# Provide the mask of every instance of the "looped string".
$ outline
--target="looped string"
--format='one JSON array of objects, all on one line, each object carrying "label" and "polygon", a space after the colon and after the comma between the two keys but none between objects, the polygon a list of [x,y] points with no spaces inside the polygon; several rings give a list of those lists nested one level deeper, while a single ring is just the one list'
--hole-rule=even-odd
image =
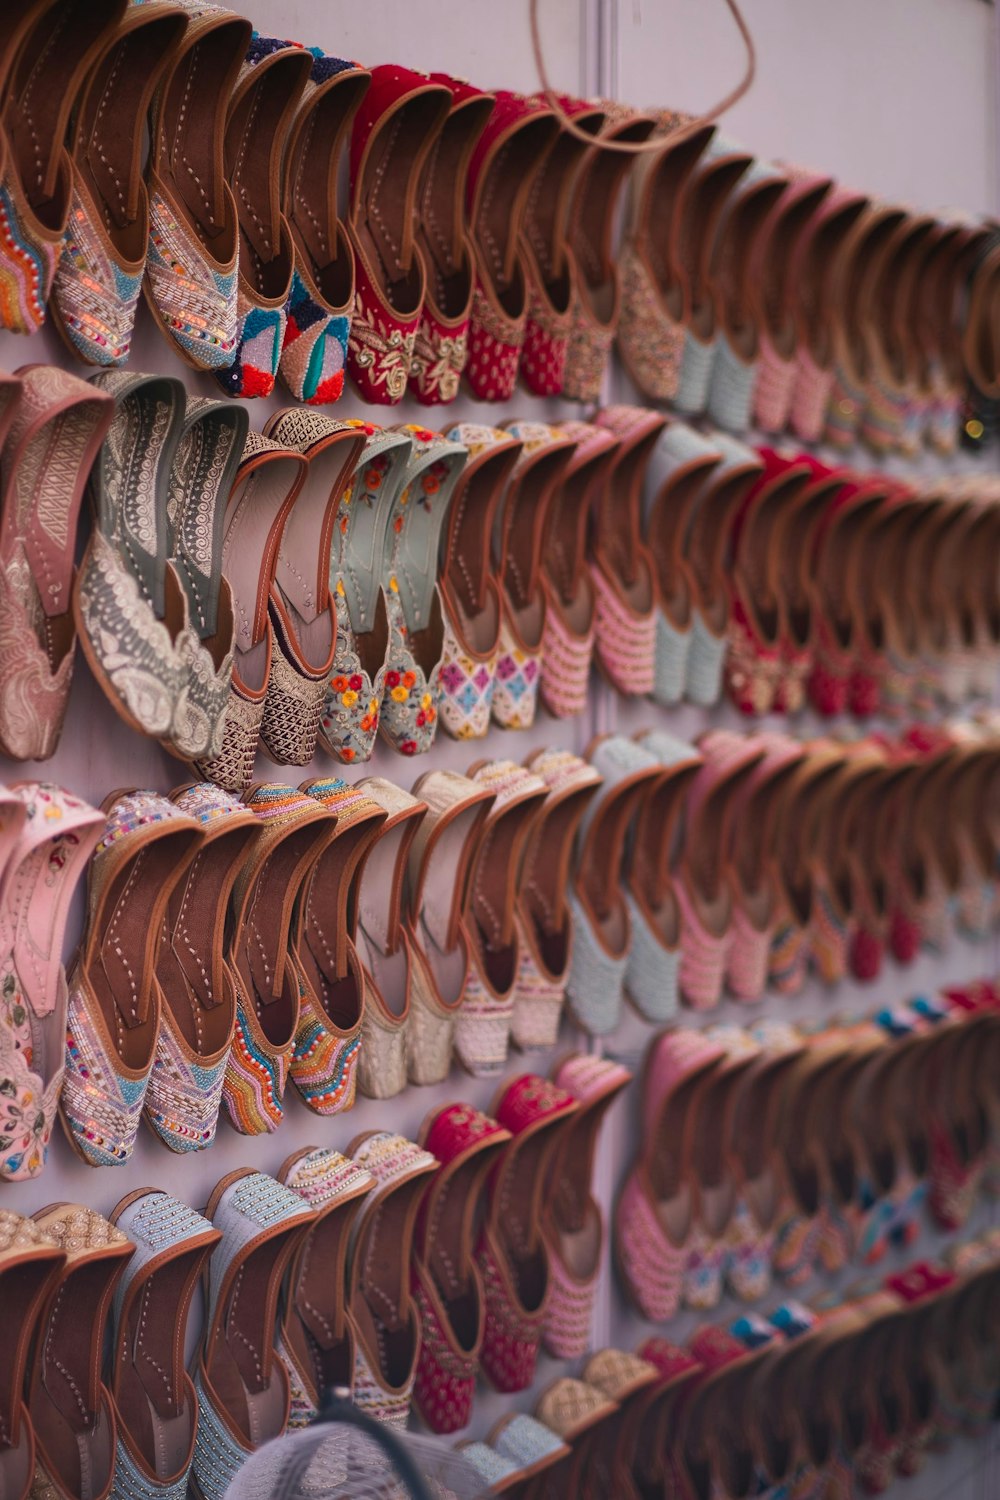
[{"label": "looped string", "polygon": [[[533,51],[542,93],[548,105],[565,131],[590,146],[633,155],[663,151],[665,142],[662,134],[638,143],[595,136],[579,127],[566,112],[550,82],[543,53],[538,16],[540,0],[529,0],[529,14]],[[669,144],[673,146],[716,120],[745,96],[754,81],[756,70],[756,52],[752,36],[737,0],[724,0],[740,33],[746,52],[746,65],[743,77],[737,86],[709,111],[689,120],[670,133]]]}]

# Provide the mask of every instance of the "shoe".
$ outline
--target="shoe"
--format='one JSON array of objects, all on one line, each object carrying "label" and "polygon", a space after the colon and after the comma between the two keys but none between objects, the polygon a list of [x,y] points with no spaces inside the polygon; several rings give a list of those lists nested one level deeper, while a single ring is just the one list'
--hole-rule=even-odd
[{"label": "shoe", "polygon": [[158,1189],[141,1189],[120,1201],[110,1219],[136,1246],[115,1295],[112,1336],[113,1360],[110,1387],[116,1430],[114,1497],[131,1487],[150,1496],[173,1497],[185,1489],[193,1460],[198,1416],[197,1394],[183,1363],[186,1327],[197,1283],[222,1237],[219,1229],[189,1207]]},{"label": "shoe", "polygon": [[768,986],[780,994],[788,996],[798,994],[806,982],[814,937],[813,919],[815,903],[814,871],[805,855],[801,834],[802,827],[811,826],[828,784],[843,764],[845,757],[828,743],[821,741],[809,743],[808,751],[801,764],[791,775],[775,832],[776,855],[774,867],[778,878],[781,900],[768,963]]},{"label": "shoe", "polygon": [[437,581],[439,544],[468,452],[462,445],[421,428],[406,426],[401,429],[413,444],[400,487],[396,490],[386,532],[381,574],[389,620],[388,662],[379,727],[384,740],[399,753],[408,756],[428,751],[435,741],[444,691],[441,672],[444,643],[443,602]]},{"label": "shoe", "polygon": [[0,1091],[0,1178],[8,1182],[34,1178],[43,1171],[63,1085],[68,998],[65,972],[61,960],[69,912],[74,893],[106,825],[104,815],[54,784],[16,783],[0,799],[0,858],[4,876],[0,907],[3,960],[0,964]]},{"label": "shoe", "polygon": [[157,328],[183,361],[195,369],[213,371],[230,367],[237,349],[239,332],[238,294],[239,228],[237,206],[225,170],[224,145],[228,108],[252,38],[251,22],[220,6],[207,11],[201,0],[176,0],[190,17],[183,41],[169,63],[153,105],[150,126],[151,141],[148,174],[150,227],[143,292]]},{"label": "shoe", "polygon": [[356,64],[312,49],[311,71],[289,131],[282,211],[291,235],[294,260],[285,331],[278,367],[280,379],[297,402],[322,407],[338,400],[343,393],[351,318],[355,294],[354,256],[337,205],[338,170],[352,122],[371,82],[371,74]]},{"label": "shoe", "polygon": [[[289,1379],[275,1348],[278,1297],[290,1260],[317,1218],[317,1209],[271,1177],[243,1168],[223,1177],[211,1194],[204,1215],[223,1236],[212,1255],[204,1281],[204,1324],[193,1375],[198,1407],[198,1425],[189,1489],[195,1500],[219,1500],[252,1451],[286,1431],[290,1404]],[[241,1297],[244,1287],[255,1288],[255,1296]]]},{"label": "shoe", "polygon": [[146,791],[111,794],[101,807],[108,819],[89,868],[86,930],[70,977],[66,1037],[66,1068],[60,1103],[61,1119],[73,1149],[89,1166],[122,1166],[131,1159],[156,1058],[162,999],[156,972],[157,950],[171,894],[202,842],[201,825],[162,796]]},{"label": "shoe", "polygon": [[224,136],[224,165],[236,207],[238,227],[237,324],[236,343],[229,359],[214,372],[222,390],[230,397],[251,398],[269,396],[274,388],[285,338],[295,256],[290,227],[282,212],[281,192],[282,172],[290,130],[299,109],[313,63],[313,55],[303,47],[254,33],[229,103]]},{"label": "shoe", "polygon": [[859,436],[879,456],[897,453],[912,459],[921,453],[927,410],[919,384],[920,366],[914,331],[912,290],[917,279],[924,274],[924,262],[934,239],[935,222],[932,216],[908,214],[890,241],[871,286],[863,316],[862,337],[867,347],[867,389]]},{"label": "shoe", "polygon": [[534,819],[525,844],[515,903],[519,958],[510,1033],[513,1044],[522,1050],[555,1045],[559,1031],[572,952],[573,928],[567,896],[572,853],[579,825],[602,780],[599,772],[585,760],[565,751],[540,749],[527,758],[525,765],[547,785],[547,794]]},{"label": "shoe", "polygon": [[586,560],[589,521],[595,499],[606,478],[617,444],[610,431],[589,424],[571,422],[562,424],[560,431],[574,443],[574,452],[561,477],[550,501],[542,552],[542,585],[545,598],[545,619],[541,652],[542,660],[541,699],[553,717],[566,718],[582,713],[588,702],[590,672],[594,649],[596,603],[592,576]]},{"label": "shoe", "polygon": [[355,1359],[354,1330],[347,1316],[346,1269],[350,1235],[363,1199],[375,1186],[374,1176],[337,1151],[326,1148],[304,1148],[286,1160],[277,1174],[280,1181],[302,1199],[316,1215],[312,1226],[300,1240],[292,1258],[280,1316],[276,1349],[288,1376],[290,1391],[289,1429],[298,1430],[316,1421],[329,1393],[335,1388],[352,1389]]},{"label": "shoe", "polygon": [[3,393],[0,433],[6,436],[0,451],[3,503],[0,509],[0,728],[0,749],[13,760],[48,760],[57,749],[68,701],[76,653],[72,601],[78,517],[88,476],[112,420],[113,404],[110,397],[55,367],[27,366]]},{"label": "shoe", "polygon": [[951,314],[968,277],[969,268],[990,237],[987,225],[965,218],[939,224],[936,245],[931,249],[913,290],[913,325],[925,364],[922,384],[927,404],[925,443],[935,451],[947,456],[958,451],[962,403],[966,377],[961,351],[961,337]]},{"label": "shoe", "polygon": [[455,1050],[459,1063],[475,1078],[499,1074],[506,1065],[519,962],[519,936],[514,917],[516,890],[525,846],[547,791],[546,784],[529,770],[505,759],[481,762],[469,768],[469,779],[487,787],[494,795],[471,866],[469,887],[463,920],[469,957],[469,968],[455,1022]]},{"label": "shoe", "polygon": [[0,79],[4,83],[2,117],[4,148],[0,153],[0,327],[25,335],[37,331],[44,323],[74,204],[74,168],[66,143],[70,119],[91,72],[123,22],[127,0],[56,0],[41,5],[30,0],[5,24]]},{"label": "shoe", "polygon": [[888,497],[889,485],[878,479],[861,479],[840,470],[841,485],[831,498],[814,534],[813,575],[817,612],[816,646],[814,668],[808,685],[811,704],[821,714],[832,716],[846,711],[850,676],[855,656],[856,612],[847,591],[847,579],[864,540],[865,529]]},{"label": "shoe", "polygon": [[5,1439],[0,1455],[0,1477],[4,1494],[15,1500],[29,1500],[35,1475],[36,1443],[24,1394],[25,1372],[29,1354],[41,1320],[41,1315],[65,1265],[65,1254],[56,1241],[41,1230],[34,1220],[4,1209],[0,1213],[0,1287],[4,1291],[10,1354],[0,1413]]},{"label": "shoe", "polygon": [[602,1389],[580,1379],[564,1376],[555,1380],[542,1391],[535,1408],[536,1416],[570,1447],[568,1456],[544,1474],[538,1483],[539,1494],[547,1500],[554,1500],[557,1495],[579,1492],[589,1465],[586,1460],[592,1442],[616,1431],[619,1412],[617,1404],[606,1396]]},{"label": "shoe", "polygon": [[360,1206],[352,1238],[349,1277],[349,1317],[354,1326],[355,1350],[354,1405],[369,1416],[399,1430],[407,1425],[421,1345],[420,1317],[411,1289],[411,1262],[416,1216],[430,1180],[440,1163],[422,1146],[393,1133],[374,1131],[356,1138],[348,1147],[348,1154],[376,1180]]},{"label": "shoe", "polygon": [[590,567],[596,599],[595,628],[595,660],[602,674],[624,697],[649,695],[655,684],[656,603],[653,560],[642,535],[640,501],[645,473],[665,420],[660,414],[639,407],[607,407],[597,415],[597,424],[609,428],[618,444],[597,494],[590,539]]},{"label": "shoe", "polygon": [[468,357],[469,328],[475,280],[473,251],[466,219],[466,192],[471,158],[492,111],[496,98],[463,80],[433,72],[429,80],[448,89],[451,99],[447,116],[423,168],[419,191],[417,242],[428,279],[412,356],[410,376],[417,401],[430,406],[454,402]]},{"label": "shoe", "polygon": [[421,1335],[413,1399],[422,1421],[436,1434],[452,1433],[467,1426],[471,1415],[486,1314],[481,1278],[473,1256],[473,1233],[476,1208],[484,1192],[486,1178],[511,1134],[486,1115],[463,1104],[449,1104],[434,1110],[421,1127],[420,1140],[440,1164],[422,1193],[413,1243],[412,1292],[420,1319]]},{"label": "shoe", "polygon": [[[599,403],[621,314],[621,278],[611,247],[622,195],[634,164],[628,152],[609,150],[598,144],[585,150],[572,186],[566,229],[566,242],[573,292],[561,394],[569,399],[593,405]],[[596,104],[605,116],[597,139],[632,145],[647,141],[655,126],[657,117],[602,98]]]},{"label": "shoe", "polygon": [[558,428],[535,422],[512,422],[506,429],[522,445],[521,454],[508,482],[497,522],[495,553],[501,596],[500,642],[494,682],[492,717],[496,724],[509,729],[531,728],[535,721],[542,671],[546,608],[542,577],[544,539],[550,504],[572,456],[573,444]]},{"label": "shoe", "polygon": [[443,533],[439,586],[444,622],[444,633],[439,679],[441,687],[440,718],[445,731],[457,739],[481,739],[488,733],[501,641],[501,592],[492,561],[491,542],[503,493],[521,453],[521,445],[506,431],[471,423],[460,423],[448,431],[448,440],[462,445],[469,457],[457,484]]},{"label": "shoe", "polygon": [[347,228],[355,262],[355,304],[348,349],[348,368],[363,400],[373,404],[395,404],[405,395],[426,293],[427,270],[416,239],[417,197],[424,168],[448,116],[452,101],[451,92],[424,74],[388,64],[372,68],[372,83],[354,119],[350,147],[351,210]]},{"label": "shoe", "polygon": [[864,803],[873,782],[880,780],[877,756],[858,753],[850,756],[844,751],[840,766],[812,800],[807,827],[812,853],[808,868],[812,892],[812,915],[810,937],[810,964],[817,975],[826,985],[838,984],[848,975],[857,927],[854,905],[850,846],[847,830],[858,825],[857,805]]},{"label": "shoe", "polygon": [[806,465],[810,475],[806,492],[787,518],[782,549],[776,559],[777,575],[782,618],[781,661],[774,697],[774,711],[788,715],[800,714],[808,702],[808,685],[816,659],[819,610],[815,595],[812,562],[817,532],[821,526],[827,505],[840,487],[840,474],[804,454],[783,461],[775,450],[762,448],[758,451],[766,465]]},{"label": "shoe", "polygon": [[89,365],[120,366],[128,360],[144,274],[149,234],[149,201],[142,173],[142,136],[151,102],[162,76],[185,35],[188,17],[182,9],[168,4],[130,5],[117,31],[109,35],[81,94],[69,140],[73,164],[71,206],[51,293],[51,307],[56,326],[72,353]]},{"label": "shoe", "polygon": [[[578,137],[563,127],[537,167],[526,204],[520,234],[520,253],[527,281],[527,320],[518,368],[526,389],[536,396],[558,396],[562,391],[576,293],[575,264],[569,254],[566,230],[570,201],[581,166],[590,148]],[[604,110],[593,102],[562,96],[559,105],[578,131],[597,137],[605,120]]]},{"label": "shoe", "polygon": [[583,1370],[582,1380],[602,1393],[618,1407],[616,1421],[598,1423],[583,1442],[579,1458],[582,1474],[593,1474],[596,1484],[607,1488],[607,1492],[622,1495],[624,1500],[641,1500],[633,1476],[633,1467],[636,1453],[634,1437],[636,1426],[647,1407],[654,1387],[660,1383],[658,1367],[640,1356],[615,1348],[605,1348],[590,1356]]},{"label": "shoe", "polygon": [[537,96],[526,97],[506,90],[496,91],[494,108],[473,152],[468,174],[467,211],[473,250],[475,282],[469,328],[469,339],[465,378],[472,394],[477,400],[506,401],[512,398],[526,333],[528,306],[527,275],[521,249],[521,231],[536,175],[558,136],[558,120]]},{"label": "shoe", "polygon": [[172,889],[156,959],[156,978],[163,998],[153,1066],[144,1103],[145,1121],[166,1147],[180,1154],[205,1149],[214,1142],[236,1022],[237,984],[225,957],[225,934],[232,889],[260,825],[242,801],[207,782],[177,789],[170,798],[180,812],[200,825],[202,836],[197,854]]},{"label": "shoe", "polygon": [[684,1348],[672,1343],[666,1338],[653,1336],[644,1340],[636,1350],[640,1358],[656,1370],[657,1378],[635,1402],[635,1436],[632,1444],[633,1462],[632,1475],[641,1495],[658,1494],[666,1482],[671,1460],[665,1434],[674,1431],[682,1413],[685,1394],[701,1369],[699,1361]]}]

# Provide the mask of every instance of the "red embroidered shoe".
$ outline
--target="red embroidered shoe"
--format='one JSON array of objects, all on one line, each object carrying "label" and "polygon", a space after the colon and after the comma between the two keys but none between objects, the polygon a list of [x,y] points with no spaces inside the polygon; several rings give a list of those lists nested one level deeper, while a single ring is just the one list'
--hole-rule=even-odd
[{"label": "red embroidered shoe", "polygon": [[376,404],[395,404],[405,393],[426,290],[426,271],[415,238],[415,203],[421,172],[447,116],[452,97],[446,88],[431,83],[427,76],[392,64],[373,68],[371,86],[355,118],[350,149],[351,207],[348,232],[355,256],[355,306],[348,348],[348,368],[363,400]]}]

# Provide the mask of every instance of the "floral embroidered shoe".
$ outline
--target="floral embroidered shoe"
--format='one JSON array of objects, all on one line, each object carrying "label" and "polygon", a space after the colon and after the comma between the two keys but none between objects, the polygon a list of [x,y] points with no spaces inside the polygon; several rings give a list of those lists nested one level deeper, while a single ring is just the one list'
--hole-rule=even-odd
[{"label": "floral embroidered shoe", "polygon": [[74,169],[65,144],[70,118],[89,75],[123,21],[127,0],[102,0],[92,5],[85,0],[65,0],[42,6],[30,2],[3,24],[0,82],[4,84],[3,122],[4,148],[0,149],[0,326],[16,333],[31,334],[43,325],[74,204]]},{"label": "floral embroidered shoe", "polygon": [[[566,233],[569,204],[580,167],[590,149],[583,140],[563,128],[537,168],[525,207],[520,248],[528,288],[527,319],[519,366],[522,382],[536,396],[555,396],[561,394],[576,294],[575,264],[569,256]],[[603,108],[593,102],[562,96],[560,106],[579,132],[596,136],[605,120]]]},{"label": "floral embroidered shoe", "polygon": [[450,1433],[468,1425],[474,1398],[486,1313],[481,1277],[473,1255],[476,1211],[483,1194],[486,1178],[501,1149],[511,1138],[509,1132],[486,1115],[464,1104],[449,1104],[436,1109],[423,1124],[419,1138],[440,1164],[425,1188],[418,1213],[413,1246],[412,1289],[421,1324],[421,1340],[413,1398],[421,1418],[434,1433]]},{"label": "floral embroidered shoe", "polygon": [[334,777],[304,783],[302,789],[319,802],[336,820],[333,837],[321,845],[303,883],[292,934],[292,947],[299,978],[299,1017],[291,1066],[291,1077],[306,1104],[318,1114],[331,1115],[354,1107],[361,1047],[366,985],[354,943],[357,915],[357,872],[379,835],[386,818],[383,809],[361,791]]},{"label": "floral embroidered shoe", "polygon": [[304,1148],[288,1159],[278,1171],[279,1180],[305,1201],[316,1217],[293,1254],[276,1347],[287,1373],[290,1390],[289,1428],[298,1429],[316,1421],[329,1391],[335,1388],[352,1389],[355,1358],[354,1331],[347,1317],[346,1267],[350,1234],[362,1200],[376,1184],[373,1175],[337,1151],[325,1148]]},{"label": "floral embroidered shoe", "polygon": [[[633,166],[629,153],[604,149],[600,145],[586,149],[573,183],[566,229],[567,250],[571,264],[570,276],[574,286],[561,394],[570,399],[592,404],[599,402],[620,315],[621,281],[611,242],[622,193]],[[597,104],[605,116],[598,139],[636,145],[648,138],[655,125],[655,117],[603,98]]]},{"label": "floral embroidered shoe", "polygon": [[529,756],[525,765],[546,784],[547,794],[533,821],[524,849],[515,905],[519,957],[511,1026],[511,1041],[521,1049],[554,1046],[559,1031],[572,952],[573,926],[567,898],[570,865],[578,827],[602,780],[599,771],[583,759],[563,750],[542,749]]},{"label": "floral embroidered shoe", "polygon": [[413,352],[410,376],[415,397],[424,405],[447,404],[455,400],[468,356],[469,325],[474,287],[474,264],[465,211],[467,178],[473,152],[494,107],[494,96],[446,74],[430,74],[431,82],[444,86],[452,96],[449,111],[424,166],[419,191],[417,242],[428,280]]},{"label": "floral embroidered shoe", "polygon": [[444,634],[440,680],[442,692],[440,710],[442,726],[456,739],[483,738],[488,731],[501,643],[501,590],[492,565],[491,540],[504,490],[522,450],[520,443],[503,430],[463,422],[449,431],[448,439],[462,443],[470,455],[457,486],[442,540],[442,560],[439,584],[444,617]]},{"label": "floral embroidered shoe", "polygon": [[423,171],[448,115],[452,100],[449,89],[433,82],[425,75],[391,64],[372,69],[372,84],[354,120],[350,148],[351,209],[348,232],[355,258],[356,297],[348,350],[348,368],[363,400],[375,404],[395,404],[405,395],[426,293],[427,270],[416,240],[417,196]]},{"label": "floral embroidered shoe", "polygon": [[542,555],[545,620],[541,649],[542,663],[541,698],[547,710],[562,719],[582,713],[587,701],[594,644],[596,606],[593,580],[586,559],[590,515],[596,494],[604,480],[617,444],[609,430],[578,422],[563,423],[559,430],[575,444],[573,455],[557,483],[549,504]]},{"label": "floral embroidered shoe", "polygon": [[523,448],[507,486],[497,526],[497,572],[501,590],[501,619],[499,652],[495,673],[492,717],[497,724],[510,729],[529,728],[534,724],[542,671],[542,648],[545,624],[545,599],[542,581],[542,551],[549,505],[572,454],[573,445],[558,428],[536,422],[512,422],[507,429]]},{"label": "floral embroidered shoe", "polygon": [[[355,422],[335,421],[319,413],[290,408],[274,414],[265,426],[265,436],[308,460],[306,478],[282,529],[268,604],[273,631],[271,667],[260,733],[265,752],[278,764],[307,765],[314,758],[323,706],[335,664],[337,617],[331,586],[332,547],[335,527],[345,493],[365,445],[365,429]],[[304,560],[316,557],[315,568],[305,569]]]},{"label": "floral embroidered shoe", "polygon": [[249,789],[243,798],[258,820],[258,833],[238,874],[233,892],[230,931],[227,937],[226,960],[236,986],[236,1027],[223,1086],[223,1102],[231,1124],[242,1134],[253,1135],[276,1131],[284,1115],[283,1099],[298,1030],[302,984],[290,945],[294,903],[318,854],[334,833],[335,820],[318,800],[289,786],[260,784]]},{"label": "floral embroidered shoe", "polygon": [[113,416],[112,399],[56,367],[30,366],[0,394],[0,434],[7,434],[0,453],[3,499],[0,509],[0,749],[14,760],[48,760],[58,745],[72,679],[75,651],[75,629],[71,609],[78,516],[88,475]]},{"label": "floral embroidered shoe", "polygon": [[690,784],[703,760],[695,748],[659,730],[636,736],[642,749],[656,758],[662,769],[660,776],[646,784],[634,816],[626,859],[625,894],[631,935],[625,978],[625,994],[646,1022],[660,1026],[676,1016],[679,1007],[680,911],[673,884],[672,859],[676,836]]},{"label": "floral embroidered shoe", "polygon": [[431,1153],[412,1141],[388,1132],[370,1132],[355,1139],[347,1149],[357,1165],[375,1177],[373,1188],[361,1203],[352,1239],[349,1278],[349,1312],[355,1339],[354,1404],[371,1417],[397,1428],[405,1427],[409,1415],[421,1344],[419,1311],[411,1292],[411,1256],[416,1218],[427,1185],[439,1163]]},{"label": "floral embroidered shoe", "polygon": [[190,18],[184,38],[164,76],[151,115],[151,145],[148,175],[150,227],[143,292],[157,327],[181,359],[197,370],[220,370],[232,365],[239,334],[238,301],[239,226],[236,204],[225,171],[224,144],[228,107],[251,40],[251,23],[221,6],[201,0],[177,0]]},{"label": "floral embroidered shoe", "polygon": [[10,1348],[9,1368],[0,1409],[6,1439],[0,1454],[0,1472],[5,1490],[15,1500],[29,1500],[33,1481],[36,1457],[35,1437],[24,1397],[24,1379],[29,1352],[45,1306],[62,1269],[65,1257],[56,1241],[44,1233],[34,1221],[7,1209],[0,1211],[0,1287],[3,1291]]},{"label": "floral embroidered shoe", "polygon": [[475,284],[470,320],[466,381],[473,396],[478,400],[505,401],[512,398],[525,339],[528,310],[528,286],[520,239],[528,201],[538,171],[558,134],[555,116],[536,96],[527,97],[504,90],[496,92],[493,110],[473,152],[469,168],[467,192],[468,218],[473,247]]},{"label": "floral embroidered shoe", "polygon": [[337,175],[347,135],[372,76],[358,65],[310,48],[313,62],[289,136],[283,206],[294,249],[294,264],[278,375],[296,401],[317,407],[339,400],[344,387],[350,325],[354,304],[354,256],[337,209]]},{"label": "floral embroidered shoe", "polygon": [[519,937],[514,915],[516,889],[523,850],[548,789],[542,779],[510,760],[495,760],[470,767],[469,779],[488,787],[494,796],[474,858],[463,922],[468,947],[469,967],[455,1025],[455,1049],[459,1062],[474,1076],[498,1075],[506,1065],[519,959]]},{"label": "floral embroidered shoe", "polygon": [[61,1204],[40,1211],[33,1217],[39,1237],[62,1252],[63,1261],[40,1320],[28,1380],[27,1407],[34,1436],[34,1471],[31,1492],[63,1499],[88,1491],[96,1498],[109,1496],[115,1474],[116,1417],[111,1394],[100,1375],[109,1310],[116,1287],[135,1247],[125,1235],[94,1210],[73,1204]]},{"label": "floral embroidered shoe", "polygon": [[[256,1448],[285,1431],[290,1407],[289,1378],[275,1348],[275,1325],[278,1297],[289,1260],[317,1217],[316,1209],[292,1190],[264,1174],[242,1168],[221,1179],[209,1199],[205,1214],[223,1237],[211,1257],[205,1283],[205,1323],[193,1375],[199,1416],[189,1491],[199,1500],[220,1500],[237,1472]],[[246,1288],[255,1288],[255,1296],[240,1296]]]},{"label": "floral embroidered shoe", "polygon": [[162,925],[173,889],[202,840],[200,824],[166,799],[146,790],[109,796],[104,807],[108,819],[90,865],[86,930],[70,977],[66,1038],[66,1070],[60,1103],[61,1117],[71,1144],[88,1166],[122,1165],[131,1159],[156,1055],[162,997],[155,970]]},{"label": "floral embroidered shoe", "polygon": [[236,798],[207,782],[178,789],[170,798],[177,808],[200,825],[203,834],[198,850],[183,876],[172,887],[156,962],[156,977],[163,999],[152,1073],[144,1102],[146,1121],[164,1144],[179,1154],[208,1148],[214,1140],[236,1022],[236,982],[225,957],[225,931],[231,892],[258,826],[252,811]]},{"label": "floral embroidered shoe", "polygon": [[303,48],[255,33],[230,100],[224,139],[225,168],[236,206],[238,227],[237,318],[236,342],[230,360],[215,370],[216,378],[226,395],[247,398],[267,396],[273,391],[285,338],[294,264],[294,249],[290,228],[281,210],[282,166],[290,130],[312,67],[312,55]]},{"label": "floral embroidered shoe", "polygon": [[552,1191],[543,1213],[543,1230],[549,1259],[550,1293],[546,1309],[543,1339],[546,1349],[559,1359],[577,1358],[590,1348],[598,1277],[605,1244],[605,1228],[601,1208],[591,1192],[598,1137],[608,1110],[632,1078],[627,1069],[609,1060],[579,1053],[566,1058],[553,1071],[553,1081],[577,1100],[577,1112],[560,1134],[552,1164]]},{"label": "floral embroidered shoe", "polygon": [[[283,447],[255,431],[249,431],[229,495],[223,521],[222,570],[232,598],[235,629],[233,660],[220,754],[195,761],[201,776],[238,793],[251,783],[277,652],[270,603],[279,551],[288,517],[308,477],[308,459],[300,452]],[[283,680],[297,709],[306,690],[284,656],[279,659],[287,672],[274,683],[277,694]]]},{"label": "floral embroidered shoe", "polygon": [[125,18],[95,65],[79,103],[71,138],[73,181],[71,209],[52,289],[52,310],[59,330],[75,355],[87,363],[104,366],[125,364],[129,355],[136,311],[141,291],[149,231],[148,195],[141,174],[141,139],[145,118],[161,75],[186,30],[187,16],[180,8],[147,0],[126,10]]},{"label": "floral embroidered shoe", "polygon": [[408,901],[406,925],[413,983],[407,1043],[407,1063],[411,1080],[418,1083],[442,1082],[448,1075],[458,1014],[463,1003],[470,962],[468,933],[463,919],[468,903],[473,869],[488,814],[493,806],[494,792],[486,785],[451,771],[427,772],[414,783],[413,793],[427,809],[411,845],[407,877]]},{"label": "floral embroidered shoe", "polygon": [[245,409],[222,401],[189,396],[168,484],[168,550],[171,566],[186,599],[184,621],[173,635],[182,675],[181,696],[167,748],[186,759],[198,755],[216,756],[222,753],[232,674],[235,627],[232,590],[223,575],[223,533],[227,504],[247,439],[248,421]]},{"label": "floral embroidered shoe", "polygon": [[643,1082],[644,1148],[630,1170],[615,1210],[615,1243],[618,1271],[628,1298],[644,1317],[661,1323],[674,1316],[679,1306],[692,1222],[691,1195],[680,1174],[682,1133],[691,1099],[701,1080],[726,1055],[723,1047],[697,1032],[680,1029],[659,1034],[648,1047]]},{"label": "floral embroidered shoe", "polygon": [[444,628],[442,601],[437,582],[439,541],[468,452],[462,445],[416,427],[399,428],[413,443],[401,484],[394,494],[382,560],[382,580],[389,620],[389,646],[380,727],[383,738],[398,752],[408,756],[428,751],[436,738],[443,688],[441,677]]},{"label": "floral embroidered shoe", "polygon": [[68,993],[61,958],[70,902],[106,823],[101,813],[52,784],[25,783],[11,787],[0,804],[0,852],[4,878],[0,909],[0,946],[4,955],[0,971],[0,1178],[15,1181],[36,1177],[44,1169],[63,1079]]},{"label": "floral embroidered shoe", "polygon": [[549,1168],[564,1125],[577,1111],[573,1097],[565,1090],[533,1074],[524,1074],[505,1084],[492,1115],[512,1135],[489,1180],[487,1217],[479,1233],[475,1256],[485,1289],[486,1323],[481,1356],[482,1370],[494,1388],[506,1394],[526,1389],[533,1383],[550,1284],[548,1255],[541,1229],[541,1210]]},{"label": "floral embroidered shoe", "polygon": [[221,1238],[220,1230],[182,1202],[159,1190],[143,1189],[124,1198],[111,1214],[111,1222],[136,1245],[116,1291],[113,1315],[113,1359],[110,1389],[116,1420],[115,1481],[112,1498],[133,1492],[175,1500],[185,1493],[193,1457],[198,1416],[197,1394],[183,1363],[186,1327],[197,1283]]}]

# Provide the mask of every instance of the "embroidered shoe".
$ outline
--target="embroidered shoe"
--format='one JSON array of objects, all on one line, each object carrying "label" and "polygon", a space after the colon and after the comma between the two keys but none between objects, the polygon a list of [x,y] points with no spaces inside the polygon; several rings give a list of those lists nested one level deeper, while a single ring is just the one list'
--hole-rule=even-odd
[{"label": "embroidered shoe", "polygon": [[316,407],[338,401],[343,392],[351,318],[354,306],[354,256],[337,209],[337,174],[346,137],[372,76],[358,65],[310,48],[313,62],[289,136],[283,208],[294,248],[294,266],[278,375],[296,400]]},{"label": "embroidered shoe", "polygon": [[3,1295],[11,1349],[9,1383],[0,1412],[7,1438],[1,1462],[5,1489],[18,1500],[30,1495],[36,1467],[36,1440],[24,1395],[26,1369],[32,1342],[47,1303],[63,1268],[65,1256],[56,1239],[45,1233],[33,1220],[6,1209],[0,1211],[0,1285]]},{"label": "embroidered shoe", "polygon": [[404,426],[398,430],[411,439],[412,449],[403,478],[393,498],[382,561],[382,579],[389,621],[389,646],[380,727],[383,738],[398,752],[407,756],[426,752],[435,740],[443,691],[441,668],[444,643],[444,622],[441,596],[437,582],[439,542],[468,452],[462,445],[418,427]]},{"label": "embroidered shoe", "polygon": [[[228,107],[251,40],[251,23],[222,6],[202,0],[177,0],[189,17],[185,37],[164,75],[152,110],[150,163],[148,173],[150,227],[143,292],[157,327],[183,360],[200,371],[230,367],[238,344],[238,285],[239,229],[237,207],[225,172],[224,143]],[[204,78],[212,79],[210,89],[202,85]]]},{"label": "embroidered shoe", "polygon": [[108,798],[106,828],[96,847],[89,875],[87,928],[70,978],[66,1038],[66,1072],[59,1109],[71,1145],[89,1166],[123,1165],[131,1158],[155,1061],[162,997],[154,969],[163,921],[173,888],[201,841],[201,825],[173,804],[152,792],[138,791]]},{"label": "embroidered shoe", "polygon": [[463,422],[449,431],[448,440],[462,444],[469,456],[458,483],[442,536],[442,558],[439,584],[444,622],[444,632],[439,680],[441,687],[440,715],[443,728],[456,739],[484,738],[489,727],[501,640],[501,592],[492,563],[491,540],[504,490],[521,452],[521,444],[503,430]]}]

